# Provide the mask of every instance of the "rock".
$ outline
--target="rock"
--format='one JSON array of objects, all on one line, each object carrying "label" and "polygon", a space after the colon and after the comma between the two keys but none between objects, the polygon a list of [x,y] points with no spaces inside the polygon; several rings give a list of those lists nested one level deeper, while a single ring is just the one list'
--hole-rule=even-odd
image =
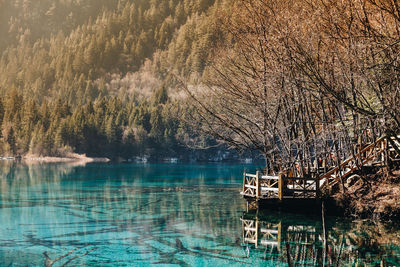
[{"label": "rock", "polygon": [[187,250],[184,246],[181,240],[177,238],[176,239],[176,248],[181,251],[185,251]]},{"label": "rock", "polygon": [[346,187],[350,187],[354,185],[359,179],[360,181],[360,176],[356,174],[351,176],[346,180]]}]

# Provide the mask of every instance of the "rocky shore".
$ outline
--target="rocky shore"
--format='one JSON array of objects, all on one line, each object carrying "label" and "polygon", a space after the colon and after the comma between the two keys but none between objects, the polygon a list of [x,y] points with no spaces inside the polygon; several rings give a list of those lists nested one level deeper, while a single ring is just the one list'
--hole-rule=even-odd
[{"label": "rocky shore", "polygon": [[384,219],[384,220],[400,218],[400,170],[395,170],[390,172],[386,172],[382,169],[372,174],[361,174],[355,175],[349,178],[346,183],[344,193],[341,185],[333,196],[338,206],[343,207],[347,215],[350,215],[357,218],[365,218]]}]

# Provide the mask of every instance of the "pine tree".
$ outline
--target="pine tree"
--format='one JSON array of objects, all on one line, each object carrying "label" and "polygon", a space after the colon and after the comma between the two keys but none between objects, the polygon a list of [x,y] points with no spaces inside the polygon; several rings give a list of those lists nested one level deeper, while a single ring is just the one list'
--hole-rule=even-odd
[{"label": "pine tree", "polygon": [[6,144],[8,144],[9,148],[9,152],[13,155],[15,155],[17,148],[16,139],[14,129],[12,125],[9,125],[5,131],[3,131],[4,141],[5,139]]},{"label": "pine tree", "polygon": [[[4,110],[3,99],[0,97],[0,130],[3,122],[4,112]],[[1,137],[1,131],[0,133],[0,139]]]},{"label": "pine tree", "polygon": [[154,107],[151,113],[150,122],[151,126],[150,135],[158,144],[162,144],[163,139],[164,135],[164,130],[165,130],[161,113],[163,107],[159,106],[155,106],[157,107]]},{"label": "pine tree", "polygon": [[155,106],[161,104],[165,104],[168,100],[168,92],[166,86],[167,85],[163,85],[155,92],[154,97],[153,105]]}]

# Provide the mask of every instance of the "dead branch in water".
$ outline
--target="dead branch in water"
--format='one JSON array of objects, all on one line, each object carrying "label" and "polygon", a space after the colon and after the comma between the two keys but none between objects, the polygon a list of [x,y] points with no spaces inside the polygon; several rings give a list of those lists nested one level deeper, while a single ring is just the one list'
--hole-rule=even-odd
[{"label": "dead branch in water", "polygon": [[[52,267],[54,264],[67,257],[74,253],[76,251],[87,247],[88,246],[84,246],[82,247],[78,247],[59,257],[53,260],[50,258],[47,252],[48,251],[43,252],[45,259],[44,263],[45,267]],[[97,247],[91,248],[93,249],[88,250],[82,254],[78,255],[75,256],[71,258],[63,264],[59,266],[67,266],[69,263],[78,258],[86,256],[88,254],[96,249],[97,249]]]}]

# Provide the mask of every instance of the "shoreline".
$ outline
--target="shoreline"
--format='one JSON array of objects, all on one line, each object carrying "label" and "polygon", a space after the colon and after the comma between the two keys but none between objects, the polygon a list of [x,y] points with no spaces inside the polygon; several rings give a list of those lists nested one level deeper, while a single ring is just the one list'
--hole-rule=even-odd
[{"label": "shoreline", "polygon": [[178,164],[229,164],[252,165],[261,165],[265,163],[255,160],[248,162],[241,159],[223,160],[219,161],[209,160],[201,160],[179,159],[175,157],[166,157],[154,158],[150,159],[146,156],[141,157],[137,156],[132,158],[127,159],[119,157],[111,159],[106,157],[89,157],[84,154],[71,153],[64,156],[41,156],[29,154],[20,156],[0,156],[0,162],[15,161],[26,163],[73,163],[77,162],[88,163],[107,163],[111,162],[116,163],[137,163],[143,164],[152,163],[159,164],[157,163]]},{"label": "shoreline", "polygon": [[339,190],[332,196],[338,206],[345,208],[346,215],[359,219],[370,218],[380,220],[396,220],[400,218],[400,169],[395,169],[389,175],[379,170],[372,174],[363,174],[355,175],[355,178],[350,179],[346,187],[346,191]]},{"label": "shoreline", "polygon": [[26,155],[19,157],[0,157],[0,161],[21,161],[21,162],[30,164],[35,163],[73,163],[82,164],[98,162],[102,163],[106,163],[112,161],[108,158],[104,157],[88,157],[84,154],[80,154],[72,153],[62,157],[39,156],[35,155]]}]

